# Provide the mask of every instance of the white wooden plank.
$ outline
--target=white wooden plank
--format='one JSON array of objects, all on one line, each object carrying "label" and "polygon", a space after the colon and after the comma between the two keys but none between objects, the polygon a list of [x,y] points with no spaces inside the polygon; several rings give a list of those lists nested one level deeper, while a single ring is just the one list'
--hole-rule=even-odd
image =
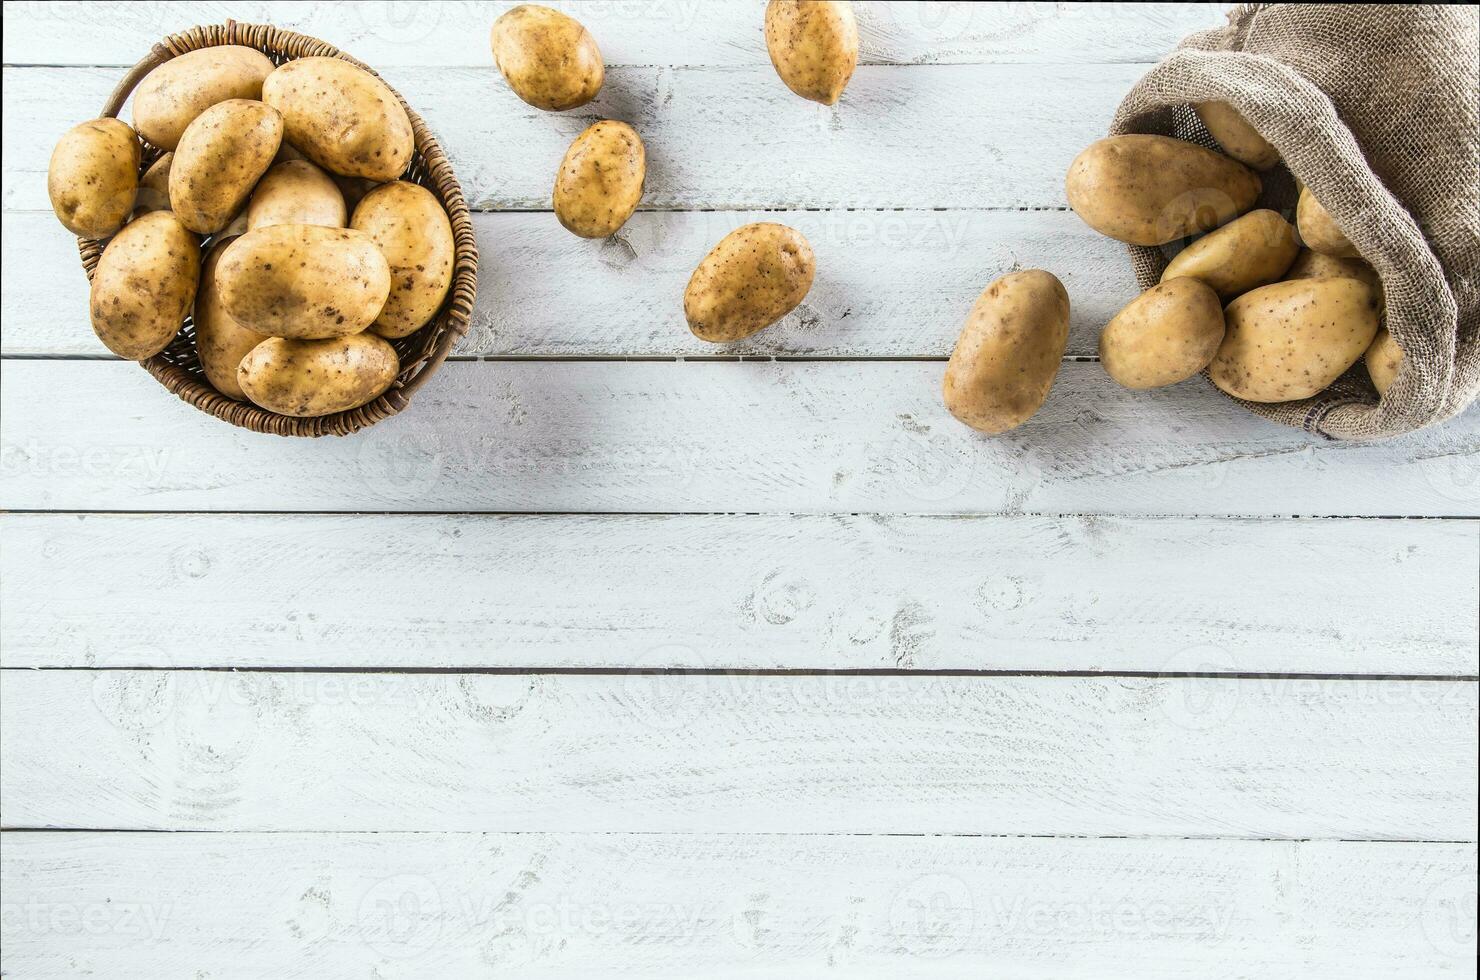
[{"label": "white wooden plank", "polygon": [[378,830],[972,834],[1475,840],[1476,698],[1475,682],[1248,678],[953,677],[932,675],[580,674],[358,674],[301,672],[9,670],[0,689],[0,738],[7,764],[0,805],[6,827],[319,831]]},{"label": "white wooden plank", "polygon": [[288,440],[235,429],[176,400],[137,366],[122,361],[0,361],[0,507],[31,510],[478,511],[1042,513],[1475,516],[1480,508],[1480,410],[1418,435],[1375,445],[1330,442],[1257,419],[1197,379],[1149,394],[1120,390],[1096,363],[1066,363],[1043,411],[1023,427],[994,439],[975,434],[950,418],[940,401],[941,362],[457,362],[445,366],[407,411],[349,439]]},{"label": "white wooden plank", "polygon": [[1480,525],[1459,521],[1251,521],[1082,518],[914,518],[726,516],[547,516],[9,515],[1,518],[0,643],[6,667],[239,667],[870,668],[1475,675],[1480,615]]},{"label": "white wooden plank", "polygon": [[[596,117],[620,118],[633,123],[645,140],[648,164],[644,208],[1005,208],[1066,206],[1062,179],[1075,154],[1104,133],[1115,107],[1146,66],[1074,63],[1025,68],[1009,65],[862,66],[858,69],[840,106],[826,108],[791,95],[768,64],[730,68],[614,68],[597,100],[577,113],[551,115],[520,102],[494,69],[389,68],[384,75],[422,113],[448,153],[471,204],[478,208],[548,209],[554,174],[570,141]],[[7,68],[4,72],[3,204],[9,210],[46,210],[45,171],[54,141],[74,123],[96,115],[118,78],[117,68]]]},{"label": "white wooden plank", "polygon": [[1473,965],[1475,853],[1468,845],[1406,843],[716,835],[282,834],[44,834],[11,835],[0,861],[5,891],[5,970],[23,977],[238,975],[249,962],[253,974],[288,978],[474,976],[661,978],[842,975],[859,978],[954,976],[1107,978],[1335,976],[1376,980],[1466,973]]},{"label": "white wooden plank", "polygon": [[[1065,281],[1073,307],[1069,356],[1095,355],[1099,330],[1137,291],[1122,246],[1091,231],[1073,213],[1056,211],[796,211],[780,215],[770,212],[640,212],[613,239],[596,243],[565,232],[551,213],[478,213],[474,217],[482,260],[478,301],[469,332],[456,351],[470,356],[691,356],[720,354],[884,357],[948,356],[975,296],[992,280],[1016,268],[1049,268]],[[818,257],[818,276],[804,304],[781,322],[737,344],[720,347],[695,339],[682,316],[682,294],[691,273],[708,249],[733,228],[754,220],[783,220],[806,234]],[[47,212],[8,212],[3,215],[3,352],[8,355],[110,356],[87,322],[87,283],[78,262],[75,242]]]},{"label": "white wooden plank", "polygon": [[[8,64],[131,65],[163,35],[197,24],[226,22],[268,23],[317,36],[374,65],[481,66],[492,64],[488,40],[491,23],[515,1],[479,2],[358,3],[236,2],[71,3],[73,2],[7,2],[3,60]],[[866,64],[1005,62],[1156,61],[1187,33],[1219,25],[1226,5],[1188,4],[923,3],[858,1],[854,5],[860,29],[861,61]],[[608,65],[755,65],[768,63],[762,33],[763,5],[747,0],[554,0],[549,4],[580,18],[596,38]]]}]

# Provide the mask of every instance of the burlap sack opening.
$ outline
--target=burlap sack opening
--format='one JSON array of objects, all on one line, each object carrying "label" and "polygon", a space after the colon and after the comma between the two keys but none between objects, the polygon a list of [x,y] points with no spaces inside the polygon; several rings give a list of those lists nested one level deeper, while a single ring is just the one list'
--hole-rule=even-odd
[{"label": "burlap sack opening", "polygon": [[[1480,15],[1475,7],[1254,4],[1235,8],[1226,27],[1192,35],[1136,85],[1119,106],[1111,132],[1163,134],[1217,147],[1189,104],[1220,99],[1234,106],[1281,153],[1283,164],[1266,173],[1262,206],[1293,217],[1296,192],[1290,173],[1306,185],[1382,279],[1386,297],[1386,324],[1406,353],[1405,363],[1385,397],[1379,399],[1360,361],[1327,391],[1307,400],[1271,405],[1239,402],[1261,416],[1338,439],[1377,439],[1396,436],[1451,418],[1472,403],[1480,392],[1480,159]],[[1135,273],[1142,289],[1154,286],[1175,250],[1130,246]]]}]

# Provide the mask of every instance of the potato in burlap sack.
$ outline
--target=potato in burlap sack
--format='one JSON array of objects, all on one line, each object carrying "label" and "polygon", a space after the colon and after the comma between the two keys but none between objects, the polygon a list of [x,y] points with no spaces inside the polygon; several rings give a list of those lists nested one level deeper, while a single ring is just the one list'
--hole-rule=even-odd
[{"label": "potato in burlap sack", "polygon": [[[1290,174],[1304,183],[1383,281],[1387,326],[1406,353],[1405,363],[1385,395],[1379,399],[1360,362],[1324,392],[1311,398],[1278,404],[1240,403],[1264,417],[1339,439],[1374,439],[1396,436],[1451,418],[1471,404],[1480,392],[1480,93],[1477,78],[1480,20],[1476,7],[1256,4],[1232,10],[1227,27],[1191,35],[1127,94],[1114,118],[1111,133],[1158,133],[1217,147],[1191,105],[1221,101],[1233,106],[1278,151],[1285,164],[1265,174],[1265,192],[1257,205],[1293,216],[1297,190]],[[1131,246],[1135,274],[1143,290],[1157,283],[1171,255],[1161,249]]]}]

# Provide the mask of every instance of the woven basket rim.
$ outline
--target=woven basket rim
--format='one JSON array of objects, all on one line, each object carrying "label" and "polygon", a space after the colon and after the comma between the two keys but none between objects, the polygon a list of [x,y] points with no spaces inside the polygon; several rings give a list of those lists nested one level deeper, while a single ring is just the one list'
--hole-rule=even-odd
[{"label": "woven basket rim", "polygon": [[[313,56],[338,58],[363,69],[386,85],[407,113],[413,129],[414,150],[412,164],[401,178],[428,188],[448,215],[455,248],[452,281],[441,309],[426,325],[406,338],[391,341],[402,358],[397,380],[380,397],[356,409],[312,418],[285,416],[219,394],[189,362],[194,355],[189,317],[167,350],[139,363],[168,390],[195,407],[226,422],[253,431],[286,436],[348,435],[398,413],[445,361],[454,345],[468,330],[477,288],[478,254],[471,214],[456,176],[439,142],[405,98],[370,66],[318,38],[269,25],[227,21],[223,24],[197,26],[165,37],[120,79],[100,115],[115,118],[134,89],[151,71],[178,55],[215,46],[243,45],[265,53],[277,63]],[[78,238],[78,248],[85,273],[91,281],[106,241]],[[140,173],[158,156],[158,150],[139,137],[145,148]]]}]

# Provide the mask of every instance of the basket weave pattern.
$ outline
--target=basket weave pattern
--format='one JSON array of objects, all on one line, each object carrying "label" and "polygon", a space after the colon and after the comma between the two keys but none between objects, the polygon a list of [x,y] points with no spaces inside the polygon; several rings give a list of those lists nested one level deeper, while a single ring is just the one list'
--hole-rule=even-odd
[{"label": "basket weave pattern", "polygon": [[[467,330],[476,292],[478,256],[472,221],[463,193],[444,151],[419,116],[392,87],[413,127],[415,149],[411,165],[402,178],[431,190],[448,214],[455,243],[453,277],[448,297],[432,321],[408,337],[390,341],[400,357],[400,372],[388,391],[360,408],[310,419],[285,416],[222,396],[206,381],[195,350],[193,322],[187,317],[179,334],[164,351],[140,363],[167,389],[197,408],[234,425],[260,432],[286,436],[347,435],[398,413],[442,363],[455,343]],[[308,56],[337,57],[375,74],[372,68],[318,39],[269,26],[228,22],[223,25],[200,26],[163,38],[118,84],[101,115],[115,118],[133,89],[151,71],[169,59],[200,48],[223,45],[243,45],[263,52],[276,64]],[[78,239],[83,267],[91,281],[105,243],[97,239]],[[162,154],[160,150],[145,143],[140,173]]]}]

